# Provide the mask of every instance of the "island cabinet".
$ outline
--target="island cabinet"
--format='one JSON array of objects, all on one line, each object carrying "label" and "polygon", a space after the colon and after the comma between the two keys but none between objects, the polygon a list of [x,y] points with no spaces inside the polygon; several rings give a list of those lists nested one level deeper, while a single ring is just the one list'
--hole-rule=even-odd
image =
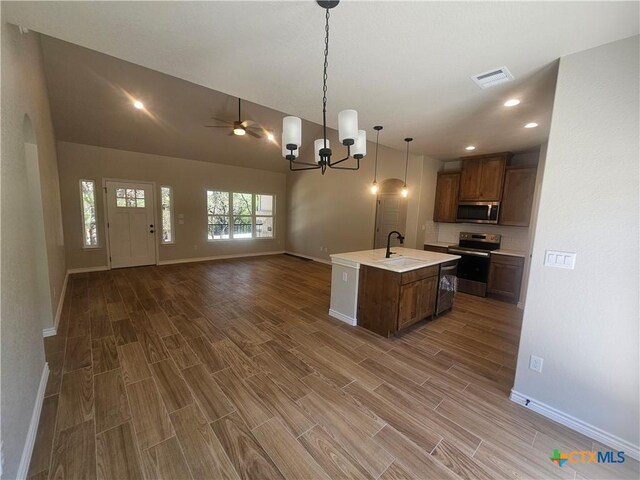
[{"label": "island cabinet", "polygon": [[459,200],[464,202],[473,201],[500,201],[501,197],[506,165],[510,160],[513,155],[509,152],[495,154],[466,157],[462,159],[462,168],[460,180]]},{"label": "island cabinet", "polygon": [[456,219],[460,180],[460,172],[449,173],[447,172],[439,172],[437,180],[433,220],[436,222],[444,222],[455,223]]},{"label": "island cabinet", "polygon": [[500,218],[499,222],[501,225],[518,226],[529,226],[534,194],[537,168],[535,167],[507,167],[505,177],[503,195],[500,211]]},{"label": "island cabinet", "polygon": [[503,299],[515,303],[519,300],[525,257],[496,254],[491,254],[490,258],[489,275],[488,279],[487,292],[496,295]]},{"label": "island cabinet", "polygon": [[381,335],[387,337],[434,314],[436,305],[439,270],[439,265],[432,266],[401,273],[363,265],[360,269],[357,316],[358,320],[358,325]]}]

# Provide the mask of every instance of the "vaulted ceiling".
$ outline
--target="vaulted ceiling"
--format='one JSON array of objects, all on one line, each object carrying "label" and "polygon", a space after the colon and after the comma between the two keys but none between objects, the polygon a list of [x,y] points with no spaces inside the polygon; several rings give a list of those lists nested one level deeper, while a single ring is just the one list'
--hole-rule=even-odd
[{"label": "vaulted ceiling", "polygon": [[[279,135],[283,111],[316,123],[321,120],[321,88],[324,12],[313,2],[3,2],[3,17],[8,21],[115,58],[44,37],[43,44],[57,135],[67,140],[211,161],[214,154],[232,158],[227,162],[270,169],[283,169],[278,147],[250,138],[234,138],[202,128],[211,116],[235,116],[233,95],[248,99],[247,114]],[[638,2],[374,2],[344,1],[332,11],[329,68],[329,124],[335,128],[339,109],[353,108],[359,111],[360,126],[373,137],[372,125],[385,125],[380,143],[402,149],[404,136],[414,136],[412,151],[445,160],[466,154],[464,147],[473,143],[477,153],[507,150],[522,151],[543,143],[548,135],[558,57],[638,34]],[[516,81],[481,91],[469,77],[505,65],[514,75]],[[127,94],[143,100],[150,114],[147,118],[129,107]],[[319,129],[307,123],[305,144],[317,135]],[[513,96],[523,100],[519,106],[508,109],[502,103]],[[523,129],[526,122],[539,122],[539,128]]]}]

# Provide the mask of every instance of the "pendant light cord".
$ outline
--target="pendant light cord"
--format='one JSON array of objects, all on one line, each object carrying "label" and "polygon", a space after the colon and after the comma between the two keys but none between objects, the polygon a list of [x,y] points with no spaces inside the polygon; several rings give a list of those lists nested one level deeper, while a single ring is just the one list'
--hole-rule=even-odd
[{"label": "pendant light cord", "polygon": [[326,115],[327,95],[328,61],[329,39],[329,25],[330,11],[328,7],[326,10],[325,37],[324,62],[323,77],[323,130],[324,148],[327,149],[327,136]]},{"label": "pendant light cord", "polygon": [[407,141],[407,149],[406,156],[405,169],[404,186],[406,187],[407,174],[408,168],[409,147],[409,141]]},{"label": "pendant light cord", "polygon": [[377,171],[378,157],[379,137],[380,129],[377,129],[376,140],[376,150],[375,161],[374,166],[375,164],[374,171],[374,183],[378,182],[377,181]]}]

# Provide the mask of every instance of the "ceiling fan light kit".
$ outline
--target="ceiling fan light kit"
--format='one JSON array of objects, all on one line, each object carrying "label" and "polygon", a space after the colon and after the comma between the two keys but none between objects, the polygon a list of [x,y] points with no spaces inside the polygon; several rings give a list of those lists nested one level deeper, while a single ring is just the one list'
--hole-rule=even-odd
[{"label": "ceiling fan light kit", "polygon": [[243,136],[247,134],[256,138],[262,138],[262,136],[254,130],[263,130],[259,127],[250,126],[256,122],[248,120],[242,120],[241,109],[241,99],[238,97],[238,119],[230,122],[220,119],[215,119],[229,124],[227,125],[207,125],[204,127],[213,128],[231,128],[230,136]]},{"label": "ceiling fan light kit", "polygon": [[[330,10],[338,5],[339,0],[326,1],[317,0],[318,5],[326,10],[325,19],[325,38],[323,84],[323,138],[314,140],[314,153],[315,163],[303,162],[297,160],[302,142],[302,123],[300,118],[293,116],[288,116],[283,119],[283,131],[282,135],[283,157],[289,161],[290,170],[296,171],[320,169],[323,176],[327,168],[347,170],[358,170],[360,161],[366,154],[366,131],[358,129],[358,116],[357,111],[349,109],[338,112],[338,128],[339,140],[347,149],[347,156],[337,161],[331,161],[332,152],[327,135],[326,108],[327,104],[327,83],[329,32],[329,26]],[[356,160],[355,166],[337,166],[351,158]]]}]

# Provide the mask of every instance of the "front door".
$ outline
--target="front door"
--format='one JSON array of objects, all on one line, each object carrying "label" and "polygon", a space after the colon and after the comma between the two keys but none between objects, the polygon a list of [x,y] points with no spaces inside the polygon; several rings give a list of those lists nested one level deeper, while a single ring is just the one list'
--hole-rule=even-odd
[{"label": "front door", "polygon": [[111,262],[111,268],[117,268],[156,264],[156,254],[153,186],[148,183],[138,183],[106,181],[106,192],[108,233]]},{"label": "front door", "polygon": [[[394,230],[398,231],[405,235],[407,210],[407,200],[399,194],[380,194],[377,201],[375,245],[375,248],[385,248],[388,234]],[[397,246],[399,242],[394,235],[391,244]]]}]

